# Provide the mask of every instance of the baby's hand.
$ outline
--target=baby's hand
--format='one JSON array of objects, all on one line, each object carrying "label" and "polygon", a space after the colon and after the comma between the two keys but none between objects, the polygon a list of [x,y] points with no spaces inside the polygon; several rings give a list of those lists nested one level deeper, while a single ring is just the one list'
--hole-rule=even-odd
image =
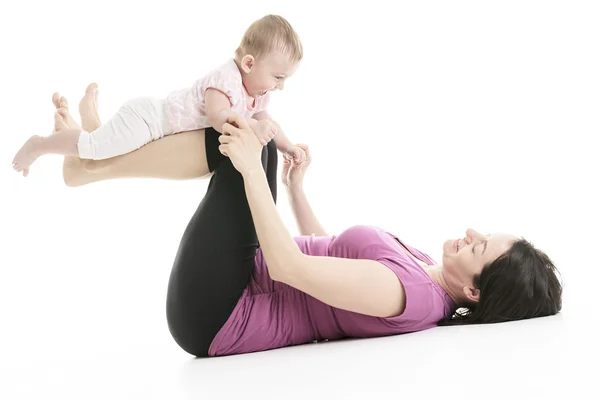
[{"label": "baby's hand", "polygon": [[267,120],[260,120],[256,125],[254,132],[257,137],[262,145],[265,146],[270,142],[277,133],[277,129],[275,125],[271,121]]},{"label": "baby's hand", "polygon": [[307,159],[305,151],[300,147],[298,146],[293,146],[287,150],[286,155],[289,159],[293,159],[296,164],[303,164],[306,160]]}]

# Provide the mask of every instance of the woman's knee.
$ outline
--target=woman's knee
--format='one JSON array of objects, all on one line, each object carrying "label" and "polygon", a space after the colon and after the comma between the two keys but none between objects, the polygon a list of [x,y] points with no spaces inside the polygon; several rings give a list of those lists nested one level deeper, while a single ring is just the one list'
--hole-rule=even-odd
[{"label": "woman's knee", "polygon": [[276,160],[277,158],[277,147],[275,141],[271,140],[267,145],[267,152],[270,160]]},{"label": "woman's knee", "polygon": [[208,169],[210,173],[214,172],[221,162],[227,158],[219,150],[220,143],[219,140],[220,133],[213,128],[206,128],[204,136],[204,142],[206,158]]},{"label": "woman's knee", "polygon": [[181,318],[181,314],[169,307],[167,309],[167,322],[171,335],[178,346],[188,353],[197,357],[203,357],[208,356],[208,351],[214,335],[209,332],[210,328],[207,324],[199,323],[198,318]]},{"label": "woman's knee", "polygon": [[201,338],[190,339],[190,338],[183,339],[174,335],[172,331],[171,333],[173,338],[179,347],[186,352],[196,357],[207,357],[209,352],[210,342],[207,342]]},{"label": "woman's knee", "polygon": [[65,160],[63,164],[63,180],[66,186],[71,187],[76,187],[84,185],[93,181],[91,172],[95,172],[90,167],[89,160],[85,160],[74,157],[65,157]]}]

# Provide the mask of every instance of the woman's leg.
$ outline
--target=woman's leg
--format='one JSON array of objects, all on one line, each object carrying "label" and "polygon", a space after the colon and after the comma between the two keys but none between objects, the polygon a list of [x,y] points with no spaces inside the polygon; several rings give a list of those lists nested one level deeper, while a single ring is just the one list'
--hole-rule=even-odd
[{"label": "woman's leg", "polygon": [[[63,165],[63,177],[66,184],[72,187],[109,179],[143,177],[178,180],[201,178],[209,174],[206,158],[204,139],[204,130],[197,130],[168,136],[152,142],[133,152],[106,160],[82,160],[76,157],[65,157]],[[93,84],[88,87],[79,107],[83,128],[87,131],[94,131],[100,123],[97,111],[97,85]],[[70,115],[67,100],[56,93],[53,97],[53,102],[67,127],[79,126]]]},{"label": "woman's leg", "polygon": [[63,177],[67,186],[75,187],[99,181],[121,178],[135,178],[139,177],[178,180],[201,178],[209,174],[204,147],[204,130],[195,130],[165,137],[150,143],[130,153],[113,158],[99,161],[88,161],[82,162],[65,159],[63,166]]},{"label": "woman's leg", "polygon": [[[212,340],[229,317],[251,277],[258,241],[245,193],[243,180],[230,161],[219,152],[218,132],[208,128],[205,137],[207,159],[210,171],[214,171],[207,192],[184,232],[173,267],[169,281],[167,299],[167,316],[170,332],[177,343],[186,351],[197,356],[207,356]],[[270,187],[276,200],[276,187],[277,151],[273,141],[263,149],[262,157]]]}]

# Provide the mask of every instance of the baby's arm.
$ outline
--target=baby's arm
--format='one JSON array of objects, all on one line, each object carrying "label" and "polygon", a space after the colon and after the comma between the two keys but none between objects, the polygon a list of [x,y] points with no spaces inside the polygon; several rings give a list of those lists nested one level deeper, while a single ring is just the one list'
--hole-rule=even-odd
[{"label": "baby's arm", "polygon": [[[222,92],[216,89],[209,89],[206,90],[205,97],[205,104],[208,123],[216,130],[221,133],[223,124],[227,122],[230,116],[235,115],[235,114],[231,109],[231,105],[228,97]],[[251,128],[254,130],[258,122],[255,119],[249,118],[247,120]]]}]

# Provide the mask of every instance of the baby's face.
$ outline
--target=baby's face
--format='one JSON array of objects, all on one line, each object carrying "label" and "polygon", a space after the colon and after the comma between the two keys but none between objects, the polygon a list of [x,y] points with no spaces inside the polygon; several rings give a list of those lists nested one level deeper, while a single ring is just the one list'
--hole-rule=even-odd
[{"label": "baby's face", "polygon": [[249,73],[243,75],[243,82],[246,89],[251,96],[256,98],[264,95],[269,91],[277,89],[283,90],[286,79],[293,75],[297,67],[298,62],[290,60],[289,56],[283,53],[275,52],[264,58],[259,60],[255,60],[254,64]]}]

